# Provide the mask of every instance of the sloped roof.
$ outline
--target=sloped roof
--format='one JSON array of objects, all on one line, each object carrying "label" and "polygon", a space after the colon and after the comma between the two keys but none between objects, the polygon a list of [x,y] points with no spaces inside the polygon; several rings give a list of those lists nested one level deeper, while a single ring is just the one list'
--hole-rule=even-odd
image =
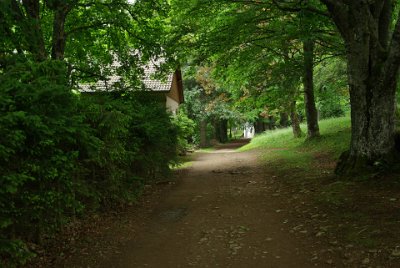
[{"label": "sloped roof", "polygon": [[[141,80],[145,88],[152,91],[161,92],[167,92],[171,90],[173,79],[173,73],[169,74],[166,78],[162,80],[157,79],[153,78],[157,71],[157,67],[163,62],[160,60],[156,60],[154,61],[150,61],[147,65],[143,66],[144,74],[141,78]],[[107,77],[107,81],[100,80],[95,83],[87,83],[78,85],[79,91],[84,92],[89,92],[106,91],[110,89],[114,85],[121,82],[121,76],[115,75],[115,74]],[[116,68],[120,67],[122,65],[115,60],[111,67]]]},{"label": "sloped roof", "polygon": [[146,88],[151,90],[154,91],[170,91],[172,84],[173,79],[173,75],[172,73],[167,76],[165,80],[158,80],[153,78],[153,76],[157,71],[157,65],[152,62],[150,63],[144,67],[144,75],[142,79],[142,81]]}]

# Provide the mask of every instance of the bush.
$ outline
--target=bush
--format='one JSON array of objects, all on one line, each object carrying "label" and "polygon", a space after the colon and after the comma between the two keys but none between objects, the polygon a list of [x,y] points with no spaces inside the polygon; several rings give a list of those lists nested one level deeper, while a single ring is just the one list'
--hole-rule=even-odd
[{"label": "bush", "polygon": [[189,144],[194,144],[194,137],[196,127],[196,123],[191,119],[187,116],[187,114],[182,110],[181,109],[173,119],[173,124],[177,127],[178,131],[178,145],[177,143],[178,154],[183,155],[185,155],[187,151],[191,149],[191,145]]},{"label": "bush", "polygon": [[318,100],[317,105],[319,112],[320,119],[323,119],[337,117],[341,117],[345,115],[344,105],[341,104],[341,97],[331,90],[329,90],[325,88],[324,88],[322,89],[321,89],[318,95]]},{"label": "bush", "polygon": [[315,69],[314,82],[316,90],[316,96],[320,119],[335,117],[340,117],[345,115],[345,112],[349,110],[349,96],[347,76],[347,68],[346,63],[342,58],[337,58],[330,61],[323,62],[317,65]]},{"label": "bush", "polygon": [[64,63],[53,61],[34,65],[28,64],[18,64],[10,69],[0,77],[0,175],[1,179],[0,196],[0,227],[1,243],[0,254],[3,259],[16,257],[20,261],[25,261],[28,255],[21,256],[23,245],[22,241],[33,241],[40,244],[45,234],[51,234],[66,222],[69,214],[78,206],[74,196],[74,186],[73,179],[75,171],[75,164],[79,154],[78,150],[81,136],[86,136],[88,129],[83,123],[83,117],[76,112],[78,100],[67,86]]},{"label": "bush", "polygon": [[146,180],[168,175],[170,164],[175,161],[177,155],[176,151],[177,141],[177,129],[172,123],[162,103],[155,94],[129,93],[100,93],[82,96],[82,112],[86,117],[86,121],[96,131],[95,135],[101,142],[99,149],[95,154],[88,152],[83,160],[86,172],[85,176],[91,178],[91,184],[95,191],[85,191],[80,194],[92,200],[92,204],[110,205],[132,200],[137,196]]},{"label": "bush", "polygon": [[73,218],[98,209],[110,207],[132,201],[140,192],[144,183],[149,180],[168,174],[170,164],[176,160],[178,129],[171,121],[162,103],[156,95],[132,93],[107,93],[87,96],[73,93],[68,84],[64,62],[48,61],[34,65],[27,63],[16,65],[6,71],[0,78],[0,266],[15,266],[25,263],[32,255],[27,246],[28,242],[40,244],[56,232]]}]

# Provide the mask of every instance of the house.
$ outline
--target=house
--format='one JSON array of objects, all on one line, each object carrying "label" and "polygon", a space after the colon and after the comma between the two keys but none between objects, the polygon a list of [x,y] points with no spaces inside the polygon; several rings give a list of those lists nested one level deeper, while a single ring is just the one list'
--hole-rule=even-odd
[{"label": "house", "polygon": [[[145,89],[145,90],[153,92],[156,94],[161,94],[167,110],[173,114],[176,114],[180,104],[184,102],[183,87],[181,71],[177,70],[173,73],[169,74],[164,80],[154,78],[157,71],[157,66],[160,62],[150,61],[147,65],[143,67],[144,73],[141,78],[141,81]],[[117,75],[111,75],[104,81],[102,80],[95,83],[78,84],[79,92],[86,93],[105,92],[115,90],[116,86],[121,83],[121,77]],[[116,69],[121,65],[117,62],[115,62],[110,66]]]},{"label": "house", "polygon": [[165,95],[165,103],[167,110],[175,114],[176,114],[180,104],[184,102],[183,89],[182,76],[180,70],[176,70],[173,74],[167,75],[169,76],[165,80],[158,80],[153,78],[152,76],[156,71],[155,66],[151,64],[152,65],[148,65],[144,68],[145,74],[142,81],[145,86],[145,88],[158,93]]}]

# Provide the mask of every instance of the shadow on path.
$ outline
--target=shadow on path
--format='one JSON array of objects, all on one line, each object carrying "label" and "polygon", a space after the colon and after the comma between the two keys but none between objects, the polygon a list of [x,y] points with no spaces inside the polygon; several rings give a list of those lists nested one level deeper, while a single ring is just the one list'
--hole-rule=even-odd
[{"label": "shadow on path", "polygon": [[149,219],[139,226],[135,236],[130,238],[119,250],[121,254],[116,254],[105,260],[100,266],[105,267],[263,267],[311,267],[309,255],[296,238],[292,237],[286,229],[287,220],[284,215],[285,205],[275,199],[271,184],[257,160],[257,154],[253,152],[240,152],[233,151],[249,142],[249,140],[240,140],[231,143],[218,146],[217,150],[211,153],[201,153],[197,155],[192,167],[177,182],[152,210]]}]

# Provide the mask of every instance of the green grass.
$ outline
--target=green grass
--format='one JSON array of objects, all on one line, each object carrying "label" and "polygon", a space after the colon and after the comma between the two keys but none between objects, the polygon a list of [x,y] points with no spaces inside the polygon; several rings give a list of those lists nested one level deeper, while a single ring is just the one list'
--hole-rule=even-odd
[{"label": "green grass", "polygon": [[[319,122],[321,136],[313,139],[306,139],[305,135],[300,138],[293,138],[292,128],[280,129],[266,132],[253,138],[250,143],[238,149],[239,151],[256,150],[260,151],[260,159],[272,170],[280,174],[296,174],[293,176],[286,176],[286,182],[305,184],[309,183],[309,180],[304,180],[304,178],[320,177],[321,173],[331,174],[334,168],[334,164],[338,159],[341,153],[348,149],[350,141],[350,117],[342,117],[323,120]],[[305,123],[301,125],[303,133],[306,129]]]},{"label": "green grass", "polygon": [[[308,140],[304,137],[300,138],[294,138],[292,132],[291,128],[280,129],[266,132],[253,138],[249,144],[240,148],[239,151],[244,151],[256,149],[260,149],[265,151],[263,158],[266,160],[271,160],[279,158],[283,159],[292,163],[302,164],[306,164],[307,158],[311,158],[313,154],[320,152],[329,153],[335,158],[339,157],[340,153],[348,149],[350,140],[350,117],[343,117],[324,120],[319,121],[321,137],[312,140]],[[306,131],[306,127],[303,123],[301,126],[303,132]]]},{"label": "green grass", "polygon": [[177,162],[178,163],[169,167],[173,170],[175,170],[184,169],[192,166],[193,164],[193,156],[191,154],[187,154],[189,155],[181,156],[179,157]]}]

